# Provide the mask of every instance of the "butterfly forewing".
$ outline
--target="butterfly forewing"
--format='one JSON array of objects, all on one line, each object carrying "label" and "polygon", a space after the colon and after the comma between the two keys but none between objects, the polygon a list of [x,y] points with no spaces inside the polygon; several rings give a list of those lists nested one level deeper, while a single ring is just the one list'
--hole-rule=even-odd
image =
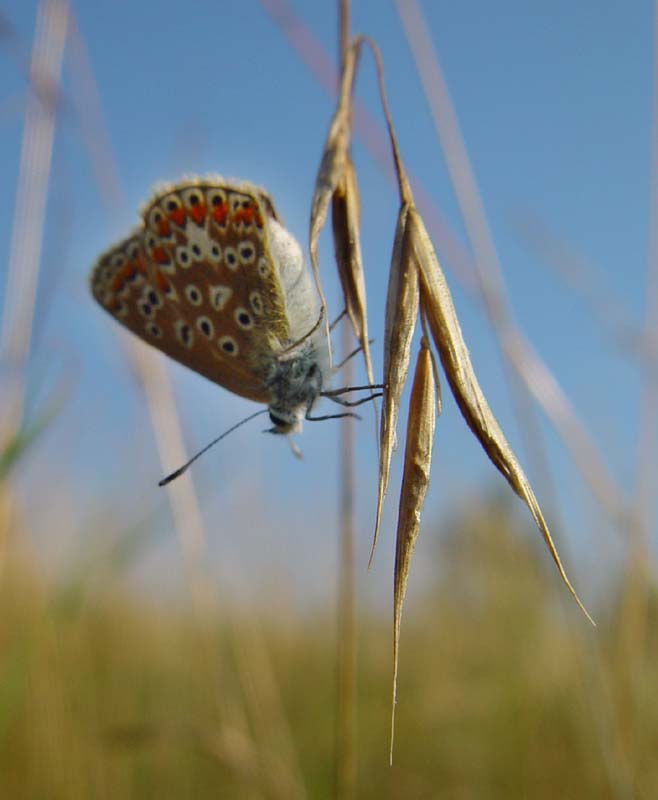
[{"label": "butterfly forewing", "polygon": [[230,186],[218,181],[191,181],[159,191],[143,212],[143,227],[100,257],[93,270],[91,280],[93,294],[100,303],[126,327],[173,358],[237,394],[264,403],[270,399],[263,385],[274,354],[289,342],[290,335],[278,273],[268,246],[267,217],[277,217],[269,197],[249,185]]}]

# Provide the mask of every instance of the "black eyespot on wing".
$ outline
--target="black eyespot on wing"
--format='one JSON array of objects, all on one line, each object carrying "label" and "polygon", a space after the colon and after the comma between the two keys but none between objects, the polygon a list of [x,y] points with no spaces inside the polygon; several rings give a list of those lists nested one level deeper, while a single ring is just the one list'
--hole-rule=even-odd
[{"label": "black eyespot on wing", "polygon": [[234,357],[238,356],[238,347],[236,342],[231,336],[225,335],[219,339],[218,344],[221,349],[226,353]]}]

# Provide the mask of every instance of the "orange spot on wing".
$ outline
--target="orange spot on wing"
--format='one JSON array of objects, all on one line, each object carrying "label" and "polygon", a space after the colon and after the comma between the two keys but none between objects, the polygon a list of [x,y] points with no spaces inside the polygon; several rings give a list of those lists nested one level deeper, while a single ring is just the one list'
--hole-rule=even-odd
[{"label": "orange spot on wing", "polygon": [[168,220],[162,217],[157,224],[158,234],[161,236],[170,236],[171,228]]},{"label": "orange spot on wing", "polygon": [[214,206],[212,211],[212,215],[215,221],[219,223],[219,224],[223,224],[226,219],[228,212],[228,203],[221,203]]},{"label": "orange spot on wing", "polygon": [[114,292],[118,292],[122,290],[124,285],[124,276],[122,271],[119,271],[114,277],[112,281],[112,289]]},{"label": "orange spot on wing", "polygon": [[169,218],[175,222],[179,227],[183,227],[185,223],[186,219],[186,213],[185,209],[181,208],[177,208],[169,213]]},{"label": "orange spot on wing", "polygon": [[242,222],[246,225],[250,225],[252,223],[254,215],[254,209],[250,207],[245,209],[240,209],[236,211],[233,217],[233,221],[236,225]]},{"label": "orange spot on wing", "polygon": [[197,204],[192,206],[189,211],[189,214],[195,222],[199,225],[201,225],[205,219],[207,210],[206,205],[202,203]]},{"label": "orange spot on wing", "polygon": [[170,284],[162,274],[163,273],[157,272],[156,279],[159,289],[164,292],[168,291],[170,288]]},{"label": "orange spot on wing", "polygon": [[152,251],[152,256],[153,260],[160,264],[164,264],[169,263],[169,256],[167,252],[164,247],[160,246],[156,246]]}]

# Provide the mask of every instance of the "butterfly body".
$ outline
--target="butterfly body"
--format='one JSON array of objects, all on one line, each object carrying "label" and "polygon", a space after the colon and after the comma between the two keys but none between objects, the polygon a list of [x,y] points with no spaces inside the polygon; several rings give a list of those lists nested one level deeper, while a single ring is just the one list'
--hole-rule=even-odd
[{"label": "butterfly body", "polygon": [[142,222],[131,235],[101,255],[93,268],[90,279],[92,293],[99,303],[124,326],[174,359],[242,397],[268,404],[275,434],[298,431],[331,374],[329,344],[321,324],[316,292],[298,243],[282,225],[267,193],[251,184],[210,178],[189,180],[159,189],[142,211]]},{"label": "butterfly body", "polygon": [[297,432],[301,430],[302,419],[309,414],[323,387],[323,372],[320,359],[314,343],[304,346],[290,358],[279,358],[273,365],[272,373],[266,384],[272,398],[269,404],[269,414],[274,427],[271,431],[279,433]]}]

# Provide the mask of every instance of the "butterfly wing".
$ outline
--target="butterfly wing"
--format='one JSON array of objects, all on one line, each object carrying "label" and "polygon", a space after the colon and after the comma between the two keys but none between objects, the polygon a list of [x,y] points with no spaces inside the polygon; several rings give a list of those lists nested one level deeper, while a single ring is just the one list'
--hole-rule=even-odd
[{"label": "butterfly wing", "polygon": [[171,357],[240,396],[266,403],[271,399],[263,384],[277,352],[291,340],[280,279],[269,247],[267,219],[277,217],[269,197],[249,184],[235,185],[219,180],[193,180],[160,190],[144,209],[142,225],[129,237],[103,254],[91,272],[92,294],[107,311],[130,330]]}]

